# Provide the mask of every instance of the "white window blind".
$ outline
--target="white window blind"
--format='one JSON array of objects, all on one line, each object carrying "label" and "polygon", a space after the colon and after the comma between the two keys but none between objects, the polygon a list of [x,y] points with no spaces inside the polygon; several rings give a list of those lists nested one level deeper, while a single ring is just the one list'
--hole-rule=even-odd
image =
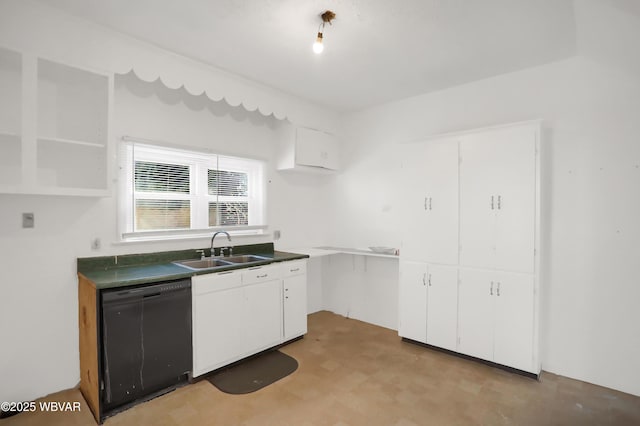
[{"label": "white window blind", "polygon": [[134,177],[133,181],[135,198],[134,214],[135,220],[134,231],[141,231],[175,229],[189,229],[191,225],[191,166],[186,164],[171,164],[134,159]]},{"label": "white window blind", "polygon": [[123,238],[157,237],[199,233],[209,233],[216,230],[225,230],[237,233],[253,233],[266,227],[264,221],[264,192],[263,163],[257,160],[217,155],[151,145],[129,141],[123,143],[121,154],[122,179],[123,183],[121,217]]}]

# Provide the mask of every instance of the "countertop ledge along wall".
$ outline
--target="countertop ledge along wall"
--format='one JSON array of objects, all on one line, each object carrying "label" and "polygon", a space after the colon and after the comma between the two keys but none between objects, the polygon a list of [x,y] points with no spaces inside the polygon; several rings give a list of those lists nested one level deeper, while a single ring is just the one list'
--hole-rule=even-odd
[{"label": "countertop ledge along wall", "polygon": [[[93,283],[97,289],[105,289],[122,287],[188,278],[197,275],[205,274],[265,265],[272,263],[306,258],[310,256],[303,254],[275,251],[272,243],[251,245],[234,246],[235,255],[250,254],[265,256],[265,259],[258,262],[231,264],[210,269],[191,270],[171,262],[179,260],[199,258],[201,254],[194,250],[184,250],[142,254],[138,255],[112,256],[78,259],[78,273],[83,275]],[[210,249],[201,249],[208,253]]]}]

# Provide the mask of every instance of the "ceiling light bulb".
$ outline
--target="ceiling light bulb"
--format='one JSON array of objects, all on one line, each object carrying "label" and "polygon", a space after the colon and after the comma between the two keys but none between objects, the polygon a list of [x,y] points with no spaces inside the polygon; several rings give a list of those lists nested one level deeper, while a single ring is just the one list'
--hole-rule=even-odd
[{"label": "ceiling light bulb", "polygon": [[316,41],[313,45],[313,51],[317,54],[323,53],[322,52],[324,48],[323,43],[323,37],[321,32],[318,32]]}]

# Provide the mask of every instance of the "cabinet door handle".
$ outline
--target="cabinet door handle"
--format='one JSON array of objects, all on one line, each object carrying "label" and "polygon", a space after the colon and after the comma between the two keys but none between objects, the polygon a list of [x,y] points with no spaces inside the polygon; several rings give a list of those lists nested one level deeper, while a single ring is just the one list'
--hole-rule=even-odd
[{"label": "cabinet door handle", "polygon": [[423,275],[423,280],[422,278],[423,284],[424,285],[426,285],[426,271]]},{"label": "cabinet door handle", "polygon": [[491,206],[491,210],[494,210],[494,197],[492,194],[491,198],[491,202],[490,204]]},{"label": "cabinet door handle", "polygon": [[429,197],[429,210],[432,210],[432,197]]},{"label": "cabinet door handle", "polygon": [[497,209],[501,209],[501,197],[499,194],[497,197]]},{"label": "cabinet door handle", "polygon": [[493,295],[493,289],[494,283],[492,280],[490,287],[490,295]]},{"label": "cabinet door handle", "polygon": [[424,210],[427,210],[428,209],[427,205],[427,201],[428,197],[425,197],[424,200]]},{"label": "cabinet door handle", "polygon": [[428,279],[428,285],[431,286],[432,286],[431,281],[431,274],[429,274]]},{"label": "cabinet door handle", "polygon": [[502,283],[498,282],[497,285],[497,296],[500,296],[500,284]]}]

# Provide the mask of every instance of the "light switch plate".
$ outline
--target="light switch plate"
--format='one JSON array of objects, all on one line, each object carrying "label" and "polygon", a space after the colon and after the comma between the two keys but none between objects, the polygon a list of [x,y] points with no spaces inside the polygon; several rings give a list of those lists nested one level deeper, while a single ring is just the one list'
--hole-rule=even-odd
[{"label": "light switch plate", "polygon": [[34,213],[23,213],[22,216],[22,227],[25,228],[34,228]]}]

